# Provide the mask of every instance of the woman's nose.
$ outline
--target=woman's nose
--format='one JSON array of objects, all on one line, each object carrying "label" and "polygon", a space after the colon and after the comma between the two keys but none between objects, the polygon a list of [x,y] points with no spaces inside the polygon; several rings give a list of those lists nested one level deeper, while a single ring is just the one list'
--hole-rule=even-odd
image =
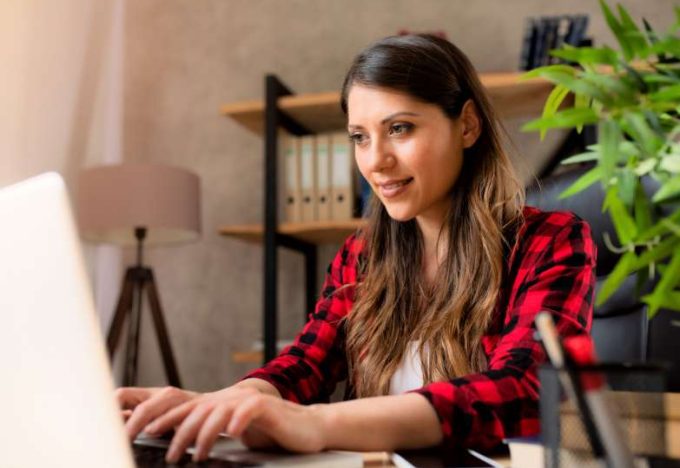
[{"label": "woman's nose", "polygon": [[370,164],[370,168],[372,172],[381,172],[393,166],[396,161],[391,146],[386,141],[376,140],[371,146],[369,150],[370,154],[369,156]]}]

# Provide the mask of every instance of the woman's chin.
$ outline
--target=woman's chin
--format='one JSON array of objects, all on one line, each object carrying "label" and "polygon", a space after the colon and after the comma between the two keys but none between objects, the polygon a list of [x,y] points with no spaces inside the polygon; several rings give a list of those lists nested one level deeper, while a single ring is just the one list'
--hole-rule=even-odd
[{"label": "woman's chin", "polygon": [[415,217],[414,214],[409,211],[393,209],[393,211],[386,207],[387,212],[391,219],[398,222],[404,222],[412,220]]}]

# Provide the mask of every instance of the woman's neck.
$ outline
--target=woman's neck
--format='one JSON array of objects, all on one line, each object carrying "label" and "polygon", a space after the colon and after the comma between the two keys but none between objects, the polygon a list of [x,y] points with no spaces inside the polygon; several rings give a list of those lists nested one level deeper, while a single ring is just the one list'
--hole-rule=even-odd
[{"label": "woman's neck", "polygon": [[443,218],[434,219],[421,217],[417,219],[418,225],[421,231],[423,238],[424,247],[422,267],[422,271],[427,284],[433,284],[440,265],[445,257],[446,252],[448,248],[448,241],[447,237],[443,231]]}]

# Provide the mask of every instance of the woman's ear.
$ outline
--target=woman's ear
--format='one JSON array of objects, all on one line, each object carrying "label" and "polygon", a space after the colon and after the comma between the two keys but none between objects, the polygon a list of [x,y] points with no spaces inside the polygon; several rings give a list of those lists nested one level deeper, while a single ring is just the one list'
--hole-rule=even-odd
[{"label": "woman's ear", "polygon": [[463,106],[460,117],[462,125],[463,148],[469,148],[476,142],[481,132],[481,122],[474,100],[468,99]]}]

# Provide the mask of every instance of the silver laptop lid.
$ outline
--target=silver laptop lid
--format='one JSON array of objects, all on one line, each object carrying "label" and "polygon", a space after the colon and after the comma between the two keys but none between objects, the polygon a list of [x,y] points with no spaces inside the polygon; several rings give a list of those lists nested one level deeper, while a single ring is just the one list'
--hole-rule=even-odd
[{"label": "silver laptop lid", "polygon": [[48,173],[0,190],[0,361],[0,400],[3,404],[0,429],[1,465],[9,467],[68,466],[133,467],[130,448],[113,394],[113,382],[87,279],[79,241],[64,182],[57,173]]}]

